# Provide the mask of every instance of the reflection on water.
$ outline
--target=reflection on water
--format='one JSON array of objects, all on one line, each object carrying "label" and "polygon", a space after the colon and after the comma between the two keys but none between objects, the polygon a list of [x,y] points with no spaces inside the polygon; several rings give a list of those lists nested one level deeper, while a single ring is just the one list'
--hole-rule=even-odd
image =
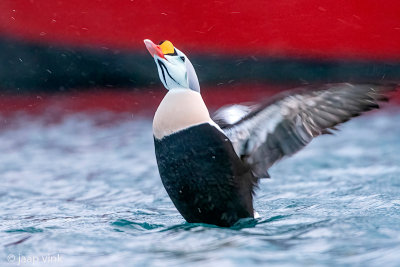
[{"label": "reflection on water", "polygon": [[257,220],[245,220],[230,229],[207,225],[186,223],[175,209],[163,188],[157,170],[153,149],[150,119],[128,115],[104,113],[92,114],[74,114],[55,120],[48,116],[34,117],[23,115],[7,118],[8,124],[0,130],[0,204],[0,223],[1,266],[8,263],[12,266],[28,259],[43,263],[47,255],[57,261],[57,265],[74,266],[83,263],[97,266],[122,265],[183,265],[189,263],[193,266],[208,264],[241,265],[257,265],[266,261],[271,265],[329,265],[342,264],[375,265],[379,264],[396,265],[400,260],[400,111],[388,112],[383,111],[359,118],[343,126],[336,136],[322,136],[296,156],[281,162],[270,170],[272,179],[262,181],[254,204],[261,217]]}]

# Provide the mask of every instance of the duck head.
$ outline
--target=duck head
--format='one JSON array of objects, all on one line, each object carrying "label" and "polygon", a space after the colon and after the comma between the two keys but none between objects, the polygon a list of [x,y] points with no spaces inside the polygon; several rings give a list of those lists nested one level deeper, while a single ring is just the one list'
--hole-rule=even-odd
[{"label": "duck head", "polygon": [[190,61],[185,54],[173,46],[173,44],[168,40],[160,42],[158,45],[154,44],[151,40],[145,39],[144,42],[148,50],[153,57],[157,67],[160,79],[167,90],[180,89],[189,89],[200,93],[200,88],[197,76],[193,66]]}]

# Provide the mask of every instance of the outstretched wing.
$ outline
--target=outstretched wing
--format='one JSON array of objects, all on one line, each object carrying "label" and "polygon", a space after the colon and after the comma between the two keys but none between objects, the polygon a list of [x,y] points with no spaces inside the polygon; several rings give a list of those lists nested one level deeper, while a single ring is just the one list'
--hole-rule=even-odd
[{"label": "outstretched wing", "polygon": [[217,112],[216,121],[231,141],[237,154],[252,167],[253,174],[257,177],[269,177],[267,171],[270,166],[283,157],[292,155],[304,147],[315,137],[322,134],[331,133],[330,129],[336,130],[335,126],[361,114],[361,113],[372,109],[379,108],[378,101],[387,101],[385,93],[395,89],[397,85],[377,85],[365,84],[361,85],[345,84],[327,84],[322,86],[312,88],[308,87],[296,89],[280,94],[268,101],[248,109],[241,108],[247,112],[239,113],[242,117],[223,119],[224,115],[231,107],[223,108]]}]

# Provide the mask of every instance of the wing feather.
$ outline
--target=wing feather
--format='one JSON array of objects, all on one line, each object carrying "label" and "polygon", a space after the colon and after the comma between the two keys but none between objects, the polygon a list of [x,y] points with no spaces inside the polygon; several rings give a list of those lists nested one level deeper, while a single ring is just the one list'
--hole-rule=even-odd
[{"label": "wing feather", "polygon": [[362,113],[379,107],[378,101],[387,101],[386,93],[396,89],[397,85],[380,85],[364,84],[356,85],[345,83],[341,84],[329,84],[317,87],[297,89],[282,93],[270,100],[260,104],[246,108],[244,105],[239,106],[241,111],[235,119],[224,119],[225,114],[233,107],[225,107],[217,112],[217,122],[231,141],[237,154],[251,166],[254,175],[258,177],[268,177],[267,169],[283,157],[292,155],[308,144],[313,138],[322,134],[332,134],[332,130],[337,130],[336,125],[347,121],[353,117],[358,116]]}]

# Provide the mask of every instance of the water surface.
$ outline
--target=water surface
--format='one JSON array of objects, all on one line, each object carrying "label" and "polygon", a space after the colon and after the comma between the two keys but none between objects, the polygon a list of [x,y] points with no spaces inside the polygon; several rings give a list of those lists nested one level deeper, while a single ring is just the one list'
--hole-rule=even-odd
[{"label": "water surface", "polygon": [[137,266],[202,266],[206,265],[225,266],[253,266],[263,264],[282,266],[310,265],[319,266],[345,265],[358,266],[400,266],[400,110],[378,112],[354,120],[342,126],[335,136],[323,136],[315,140],[305,149],[293,157],[280,162],[270,170],[272,178],[261,182],[254,205],[262,217],[257,220],[245,220],[231,228],[221,228],[209,225],[186,223],[173,206],[162,185],[157,170],[153,149],[150,118],[128,114],[114,114],[105,112],[72,114],[55,119],[52,115],[30,116],[22,114],[0,118],[6,125],[0,129],[0,265],[39,265],[76,266],[84,264],[94,266],[126,265]]}]

